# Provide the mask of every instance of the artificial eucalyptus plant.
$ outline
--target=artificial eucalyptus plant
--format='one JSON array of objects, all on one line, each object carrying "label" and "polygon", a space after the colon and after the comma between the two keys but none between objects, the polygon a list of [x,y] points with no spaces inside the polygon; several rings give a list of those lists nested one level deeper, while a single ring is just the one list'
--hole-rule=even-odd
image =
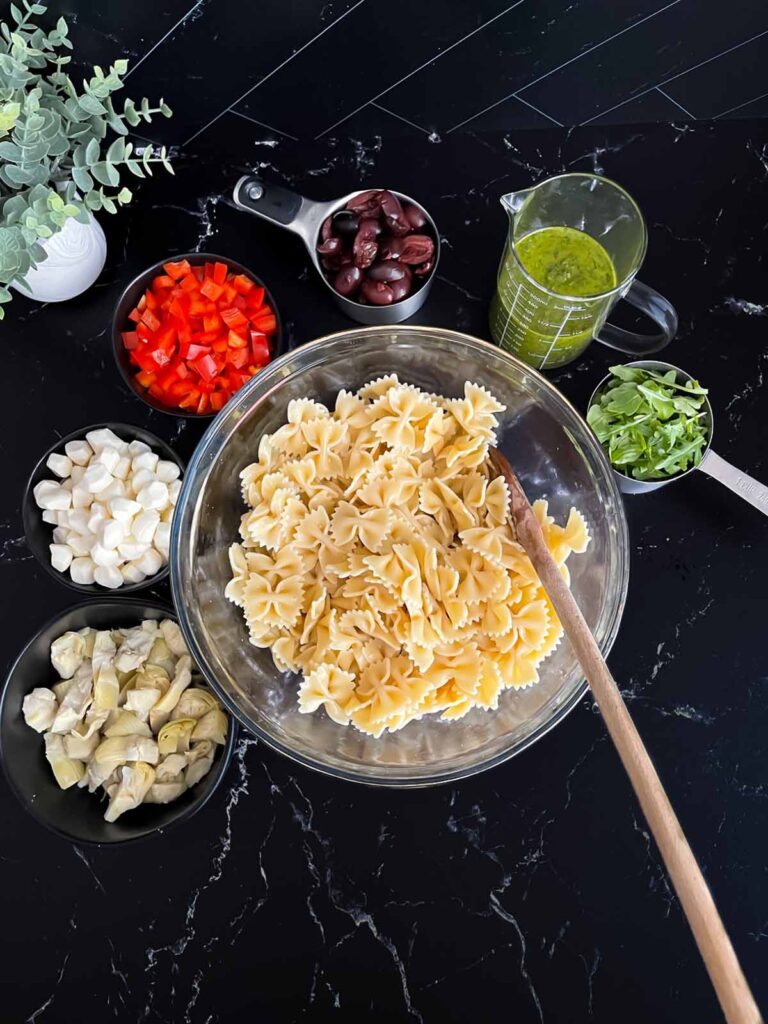
[{"label": "artificial eucalyptus plant", "polygon": [[34,24],[34,19],[46,12],[45,5],[22,0],[23,9],[12,3],[9,10],[13,25],[0,21],[0,305],[12,297],[7,285],[22,278],[47,256],[40,242],[53,237],[72,216],[86,223],[91,210],[113,213],[132,198],[131,191],[121,184],[121,172],[126,169],[139,178],[152,173],[152,165],[159,162],[172,173],[165,149],[146,145],[140,153],[125,138],[131,128],[152,120],[153,115],[171,116],[171,109],[161,100],[155,108],[144,98],[138,106],[127,98],[117,110],[111,95],[120,89],[129,62],[117,59],[106,74],[99,66],[93,67],[93,76],[79,89],[63,69],[72,59],[60,51],[72,50],[65,19],[59,18],[55,28],[48,32]]}]

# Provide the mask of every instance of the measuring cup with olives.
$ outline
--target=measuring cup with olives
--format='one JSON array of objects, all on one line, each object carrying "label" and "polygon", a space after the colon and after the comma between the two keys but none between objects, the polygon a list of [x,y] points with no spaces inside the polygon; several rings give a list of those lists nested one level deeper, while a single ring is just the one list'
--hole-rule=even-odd
[{"label": "measuring cup with olives", "polygon": [[317,202],[252,175],[246,175],[236,183],[233,199],[237,206],[296,233],[302,238],[315,267],[343,311],[359,322],[376,325],[399,323],[412,315],[423,305],[431,286],[439,256],[439,237],[433,220],[423,207],[405,194],[385,189],[368,189],[326,202]]}]

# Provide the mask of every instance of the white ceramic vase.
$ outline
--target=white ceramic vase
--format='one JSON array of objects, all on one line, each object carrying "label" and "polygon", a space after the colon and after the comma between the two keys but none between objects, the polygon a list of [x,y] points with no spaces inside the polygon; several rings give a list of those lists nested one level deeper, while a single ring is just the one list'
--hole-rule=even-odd
[{"label": "white ceramic vase", "polygon": [[40,242],[47,254],[47,258],[28,272],[23,281],[13,283],[13,287],[22,294],[42,302],[58,302],[70,299],[86,291],[95,281],[103,269],[106,258],[106,240],[102,228],[93,216],[89,214],[88,223],[82,223],[73,218],[67,220],[64,227],[50,239]]}]

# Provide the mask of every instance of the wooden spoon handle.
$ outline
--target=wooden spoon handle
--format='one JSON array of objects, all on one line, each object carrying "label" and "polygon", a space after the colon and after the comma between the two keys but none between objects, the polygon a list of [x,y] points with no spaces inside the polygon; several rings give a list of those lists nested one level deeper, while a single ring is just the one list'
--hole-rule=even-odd
[{"label": "wooden spoon handle", "polygon": [[731,1024],[758,1024],[762,1019],[707,885],[648,753],[629,713],[615,681],[573,596],[547,546],[537,519],[518,480],[504,456],[492,449],[492,460],[508,484],[510,492],[510,516],[519,541],[528,555],[556,611],[588,681],[609,733],[623,763],[658,846],[704,961],[727,1021]]}]

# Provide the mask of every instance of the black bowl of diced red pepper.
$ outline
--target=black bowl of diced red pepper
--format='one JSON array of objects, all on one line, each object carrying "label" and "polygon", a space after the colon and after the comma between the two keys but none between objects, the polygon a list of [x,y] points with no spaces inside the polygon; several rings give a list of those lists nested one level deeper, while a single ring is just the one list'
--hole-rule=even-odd
[{"label": "black bowl of diced red pepper", "polygon": [[154,264],[128,284],[117,305],[113,322],[113,348],[117,365],[126,383],[137,396],[154,409],[171,415],[202,418],[216,415],[236,391],[282,352],[282,328],[275,301],[266,286],[249,270],[234,260],[206,253],[190,253]]}]

